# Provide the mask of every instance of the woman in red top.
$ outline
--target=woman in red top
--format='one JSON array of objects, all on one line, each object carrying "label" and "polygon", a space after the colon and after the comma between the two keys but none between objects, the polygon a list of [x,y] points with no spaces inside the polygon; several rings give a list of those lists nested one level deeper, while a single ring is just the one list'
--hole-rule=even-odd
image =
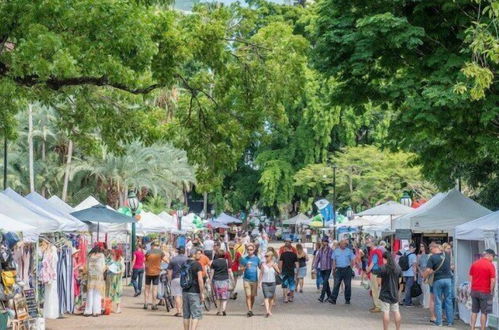
[{"label": "woman in red top", "polygon": [[145,254],[141,244],[138,244],[136,250],[133,255],[132,262],[133,267],[132,272],[132,278],[131,282],[134,288],[135,292],[134,297],[141,295],[142,284],[144,272],[144,268]]},{"label": "woman in red top", "polygon": [[237,292],[234,292],[236,287],[238,278],[240,275],[239,267],[240,263],[240,260],[242,256],[235,248],[235,244],[232,240],[230,243],[229,241],[229,251],[228,251],[230,259],[231,268],[233,275],[233,284],[231,287],[231,299],[237,299]]}]

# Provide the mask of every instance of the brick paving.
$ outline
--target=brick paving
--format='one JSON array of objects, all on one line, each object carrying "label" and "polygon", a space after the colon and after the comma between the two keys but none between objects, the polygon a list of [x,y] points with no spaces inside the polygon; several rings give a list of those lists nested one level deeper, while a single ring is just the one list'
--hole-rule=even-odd
[{"label": "brick paving", "polygon": [[[303,294],[296,294],[295,302],[286,304],[282,302],[281,289],[277,289],[280,300],[274,309],[272,318],[265,318],[265,308],[259,304],[264,300],[260,291],[257,299],[254,318],[247,318],[242,287],[242,283],[238,283],[238,300],[229,300],[226,317],[216,316],[214,311],[206,312],[197,329],[208,330],[235,329],[239,330],[252,329],[292,330],[311,329],[382,329],[381,314],[371,314],[367,311],[371,306],[371,300],[367,291],[360,287],[359,280],[353,283],[351,305],[345,305],[342,295],[338,298],[338,304],[334,306],[328,303],[321,304],[317,301],[318,295],[314,285],[315,281],[307,277]],[[164,307],[160,307],[160,311],[143,311],[142,306],[142,297],[132,298],[133,290],[126,286],[122,300],[122,314],[115,314],[95,318],[72,315],[59,320],[47,320],[46,325],[48,330],[65,329],[182,329],[182,319],[173,316],[174,312],[167,313]],[[429,325],[428,311],[418,307],[407,308],[401,307],[403,322],[402,329],[432,329],[437,327]],[[467,329],[463,322],[457,321],[455,327],[450,329]],[[395,329],[393,324],[390,329]]]}]

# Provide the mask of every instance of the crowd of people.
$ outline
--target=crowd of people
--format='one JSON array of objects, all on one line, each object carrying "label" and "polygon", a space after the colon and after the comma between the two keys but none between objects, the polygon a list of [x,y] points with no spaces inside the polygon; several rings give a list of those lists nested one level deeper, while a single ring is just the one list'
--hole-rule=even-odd
[{"label": "crowd of people", "polygon": [[[211,234],[188,237],[179,236],[171,246],[153,241],[144,246],[139,243],[132,257],[132,283],[137,298],[143,293],[144,309],[158,310],[158,305],[165,302],[161,299],[164,295],[162,283],[168,282],[174,302],[174,316],[183,317],[185,329],[195,329],[203,315],[203,303],[207,292],[212,292],[217,302],[216,316],[226,316],[228,301],[238,299],[236,289],[238,281],[242,279],[248,318],[254,316],[255,299],[260,291],[264,299],[265,317],[271,317],[277,298],[277,287],[282,286],[282,303],[293,303],[296,294],[303,293],[304,282],[309,266],[319,294],[318,302],[336,304],[340,301],[342,291],[345,304],[350,304],[352,296],[352,280],[358,273],[363,287],[370,290],[373,306],[369,312],[383,314],[384,329],[388,329],[391,312],[398,330],[401,325],[400,305],[409,308],[413,306],[414,286],[420,287],[419,304],[429,309],[429,321],[436,326],[452,325],[454,321],[454,266],[451,246],[446,243],[442,245],[433,242],[428,246],[422,242],[418,246],[413,243],[405,244],[400,251],[392,251],[385,242],[367,238],[360,243],[346,239],[332,242],[326,235],[316,245],[311,259],[301,243],[294,245],[288,240],[277,250],[269,245],[269,236],[264,231],[256,233],[241,233],[229,240],[223,236],[215,237]],[[120,313],[120,302],[123,289],[121,280],[125,270],[122,252],[119,248],[107,249],[100,242],[89,253],[87,271],[87,302],[84,316],[98,316],[103,308],[100,301],[109,301],[113,312]],[[486,250],[482,258],[473,264],[470,271],[472,306],[472,330],[480,313],[480,321],[483,329],[492,307],[492,294],[495,283],[495,269],[492,263],[495,253],[491,250]]]}]

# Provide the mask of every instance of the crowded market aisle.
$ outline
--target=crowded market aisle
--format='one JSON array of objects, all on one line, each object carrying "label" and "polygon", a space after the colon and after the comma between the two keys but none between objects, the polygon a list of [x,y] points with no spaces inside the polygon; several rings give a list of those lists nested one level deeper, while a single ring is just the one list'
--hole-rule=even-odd
[{"label": "crowded market aisle", "polygon": [[[205,313],[197,329],[235,329],[239,330],[248,329],[322,329],[336,327],[343,329],[382,329],[382,314],[370,314],[371,302],[368,291],[362,288],[357,280],[352,282],[352,294],[351,305],[345,305],[341,293],[338,299],[338,304],[334,306],[328,303],[321,303],[317,302],[318,294],[313,281],[308,274],[305,280],[304,292],[296,294],[294,302],[285,304],[282,301],[282,292],[279,287],[276,292],[279,299],[271,317],[265,319],[265,309],[261,304],[264,299],[259,289],[254,311],[256,316],[249,318],[245,315],[247,311],[244,300],[244,294],[241,280],[237,286],[238,295],[237,300],[229,300],[227,311],[227,316],[216,316],[216,309]],[[158,311],[143,310],[143,297],[133,298],[133,288],[126,286],[124,290],[122,302],[122,313],[108,316],[90,317],[71,315],[63,319],[47,320],[47,329],[51,330],[64,329],[182,329],[182,318],[173,316],[174,312],[167,313],[162,305]],[[428,311],[418,307],[407,308],[401,307],[403,329],[431,329],[436,328],[428,323]],[[447,329],[466,329],[465,325],[458,320],[454,326]]]}]

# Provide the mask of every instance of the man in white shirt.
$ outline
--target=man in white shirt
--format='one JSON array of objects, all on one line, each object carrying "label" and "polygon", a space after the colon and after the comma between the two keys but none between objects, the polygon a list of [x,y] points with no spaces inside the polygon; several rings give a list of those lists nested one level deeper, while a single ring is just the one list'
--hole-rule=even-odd
[{"label": "man in white shirt", "polygon": [[211,235],[210,234],[204,242],[204,254],[211,260],[213,260],[213,250],[215,242],[213,240]]}]

